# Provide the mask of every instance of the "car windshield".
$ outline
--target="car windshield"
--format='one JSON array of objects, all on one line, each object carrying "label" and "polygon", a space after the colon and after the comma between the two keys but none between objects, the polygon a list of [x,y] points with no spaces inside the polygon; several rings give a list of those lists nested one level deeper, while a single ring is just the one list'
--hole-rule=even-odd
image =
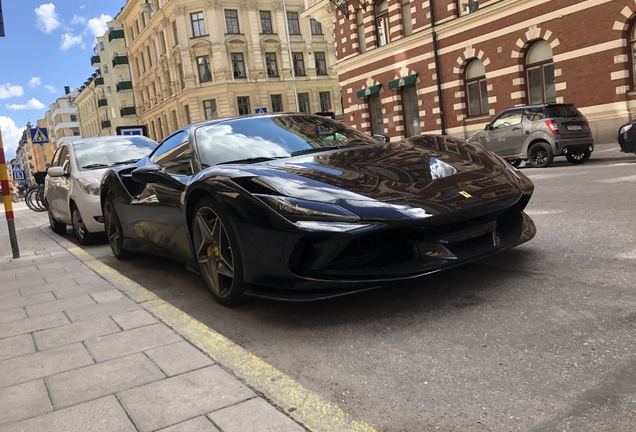
[{"label": "car windshield", "polygon": [[546,107],[549,117],[555,118],[556,117],[582,117],[581,113],[572,105],[548,105]]},{"label": "car windshield", "polygon": [[81,169],[95,169],[108,167],[120,164],[133,163],[149,154],[157,145],[157,143],[147,138],[141,137],[136,137],[122,136],[122,139],[99,139],[74,143],[73,146],[77,166]]},{"label": "car windshield", "polygon": [[362,145],[378,144],[373,138],[341,123],[324,117],[308,115],[284,115],[271,117],[246,117],[204,126],[197,129],[195,134],[197,147],[202,164],[206,166],[233,163],[254,163],[274,159],[314,153],[338,148]]}]

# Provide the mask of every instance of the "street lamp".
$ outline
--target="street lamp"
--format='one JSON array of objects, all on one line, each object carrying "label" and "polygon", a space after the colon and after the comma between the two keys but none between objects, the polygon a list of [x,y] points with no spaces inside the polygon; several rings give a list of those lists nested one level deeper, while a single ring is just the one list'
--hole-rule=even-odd
[{"label": "street lamp", "polygon": [[146,0],[145,3],[140,4],[140,6],[142,9],[142,13],[145,13],[150,14],[154,12],[154,5],[149,3],[148,4],[148,0]]},{"label": "street lamp", "polygon": [[292,77],[294,89],[294,95],[295,99],[296,111],[299,112],[299,106],[297,90],[296,83],[296,78],[294,69],[293,58],[290,35],[289,30],[289,25],[285,0],[282,0],[283,9],[285,25],[286,34],[288,45],[288,50],[290,65],[290,73]]}]

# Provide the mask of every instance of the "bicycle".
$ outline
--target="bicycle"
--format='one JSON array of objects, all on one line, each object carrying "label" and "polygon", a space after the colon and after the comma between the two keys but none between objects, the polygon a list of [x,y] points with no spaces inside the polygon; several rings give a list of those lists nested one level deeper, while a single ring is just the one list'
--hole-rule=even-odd
[{"label": "bicycle", "polygon": [[30,209],[37,212],[41,212],[46,211],[45,203],[44,198],[44,186],[40,185],[32,188],[26,193],[25,202]]}]

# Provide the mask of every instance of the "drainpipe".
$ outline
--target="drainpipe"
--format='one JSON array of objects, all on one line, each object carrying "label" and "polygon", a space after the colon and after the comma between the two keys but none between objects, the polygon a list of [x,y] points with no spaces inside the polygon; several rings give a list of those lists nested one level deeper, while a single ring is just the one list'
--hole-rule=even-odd
[{"label": "drainpipe", "polygon": [[440,120],[441,132],[444,136],[446,133],[445,118],[443,108],[443,100],[441,83],[440,79],[439,54],[438,56],[437,38],[435,28],[435,20],[434,1],[430,1],[429,4],[431,16],[431,22],[432,36],[434,59],[435,65],[437,89],[440,113]]}]

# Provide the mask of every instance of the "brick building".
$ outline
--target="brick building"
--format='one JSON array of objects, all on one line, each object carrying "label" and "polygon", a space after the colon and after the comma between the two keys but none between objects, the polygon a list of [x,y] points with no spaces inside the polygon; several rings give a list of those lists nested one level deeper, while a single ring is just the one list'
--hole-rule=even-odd
[{"label": "brick building", "polygon": [[361,0],[307,0],[305,15],[320,19],[324,26],[333,25],[337,62],[335,67],[341,87],[346,122],[365,132],[384,133],[395,138],[417,135],[421,132],[445,133],[463,138],[482,127],[497,113],[508,107],[538,102],[573,102],[587,117],[597,142],[615,142],[618,127],[632,117],[636,110],[635,59],[631,46],[635,46],[636,1],[631,0],[488,0],[479,2],[471,0],[380,0],[376,2]]}]

